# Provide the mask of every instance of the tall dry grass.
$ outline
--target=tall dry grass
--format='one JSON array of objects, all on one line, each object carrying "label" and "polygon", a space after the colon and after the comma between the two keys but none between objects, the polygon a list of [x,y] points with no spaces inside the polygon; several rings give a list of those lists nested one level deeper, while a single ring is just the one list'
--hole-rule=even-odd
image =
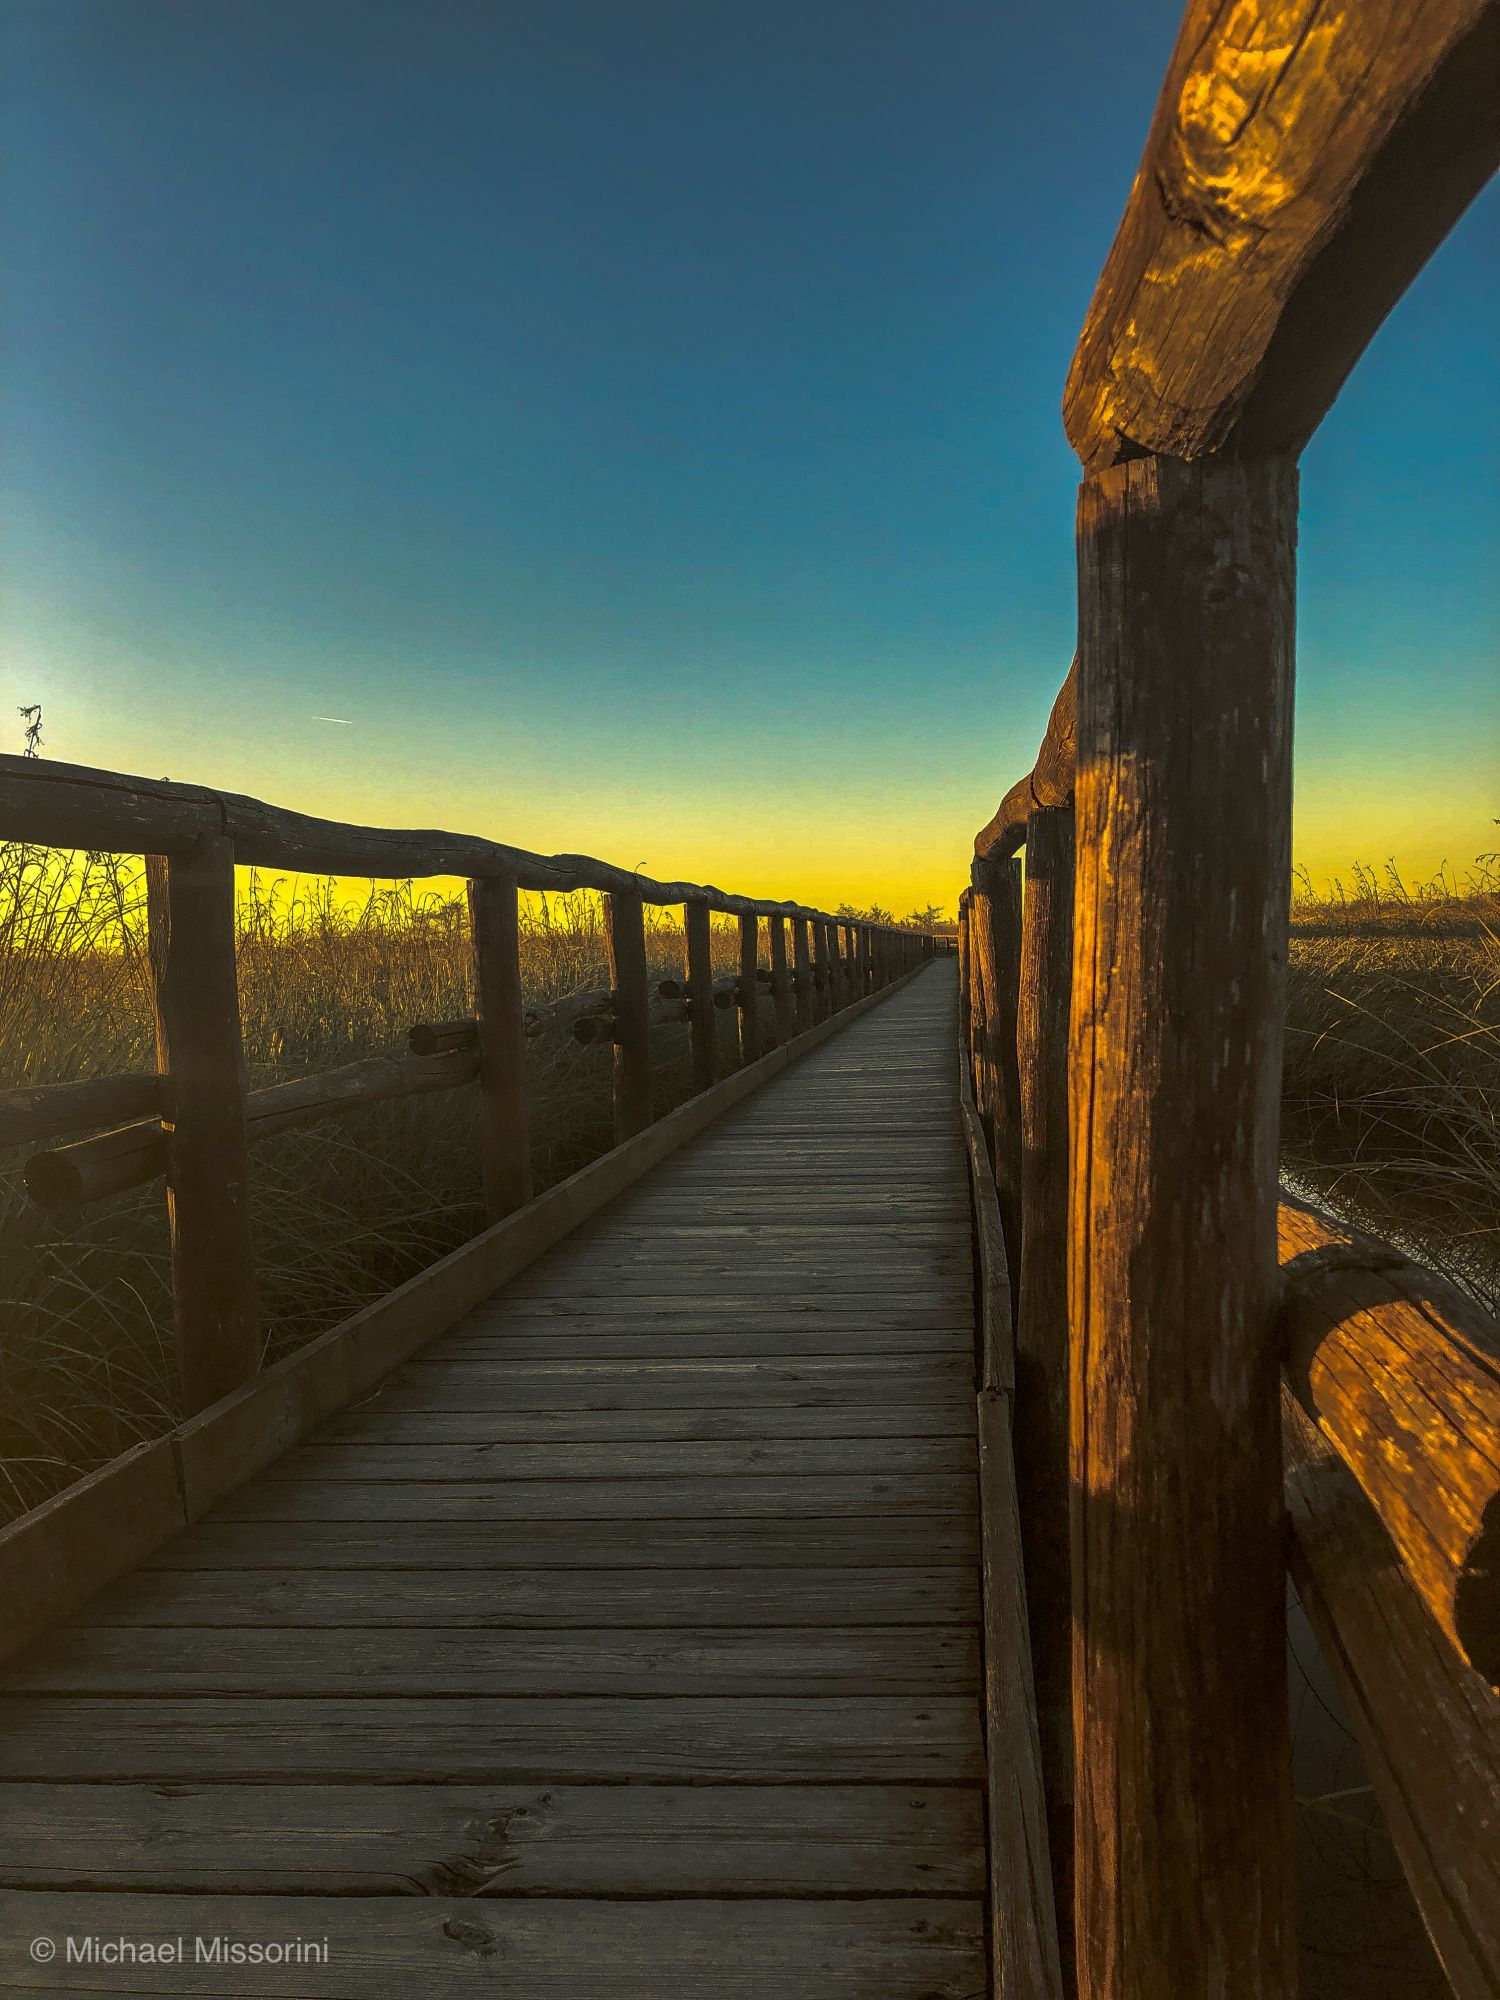
[{"label": "tall dry grass", "polygon": [[1318,896],[1303,876],[1293,905],[1282,1123],[1283,1156],[1288,1172],[1350,1217],[1447,1270],[1494,1311],[1500,1306],[1500,856],[1484,856],[1461,882],[1445,876],[1409,886],[1392,863],[1383,872],[1359,867],[1351,884]]},{"label": "tall dry grass", "polygon": [[[0,1157],[0,1516],[37,1503],[76,1475],[173,1421],[175,1394],[165,1208],[159,1183],[64,1215],[42,1216],[26,1202],[18,1153]],[[482,1226],[477,1093],[459,1091],[387,1104],[278,1137],[252,1150],[250,1199],[269,1360],[278,1358],[454,1248]],[[247,1069],[252,1086],[323,1071],[364,1055],[400,1052],[411,1023],[472,1012],[467,913],[461,901],[399,885],[377,887],[357,903],[328,885],[250,875],[240,884],[239,965]],[[153,1066],[141,870],[113,859],[0,846],[0,1089]],[[609,1048],[552,1034],[527,1047],[535,1180],[539,1189],[562,1179],[612,1144]],[[608,985],[600,899],[581,894],[525,899],[522,915],[522,981],[529,1001]],[[689,1094],[686,1035],[667,1026],[654,1032],[656,1108],[660,1113]],[[654,978],[681,972],[685,940],[672,912],[648,911],[648,960]],[[736,964],[737,937],[728,921],[715,926],[716,971]],[[721,1066],[735,1065],[734,1017],[719,1016]]]},{"label": "tall dry grass", "polygon": [[[1304,881],[1294,904],[1283,1122],[1287,1171],[1349,1214],[1450,1270],[1493,1306],[1500,1302],[1500,879],[1491,860],[1465,881],[1406,886],[1395,872],[1357,871],[1352,887],[1318,898]],[[173,1419],[175,1391],[164,1201],[156,1185],[62,1216],[41,1217],[23,1198],[20,1154],[0,1157],[0,1514],[20,1510]],[[476,1093],[462,1091],[384,1105],[275,1139],[252,1152],[252,1210],[269,1358],[281,1356],[456,1246],[481,1226]],[[401,885],[378,887],[357,903],[325,883],[247,876],[240,887],[240,975],[246,1053],[252,1084],[309,1074],[369,1054],[399,1051],[410,1023],[470,1012],[467,915],[461,902]],[[0,1088],[152,1066],[141,871],[112,858],[0,846]],[[550,1186],[611,1144],[608,1049],[553,1035],[528,1046],[535,1181]],[[546,1000],[607,983],[601,908],[597,897],[529,898],[523,910],[522,975],[528,999]],[[658,1112],[685,1098],[690,1084],[685,1034],[665,1026],[653,1038]],[[647,954],[656,978],[681,969],[684,942],[673,912],[651,912]],[[735,968],[734,926],[716,926],[716,970]],[[733,1016],[720,1017],[722,1065],[735,1063]]]}]

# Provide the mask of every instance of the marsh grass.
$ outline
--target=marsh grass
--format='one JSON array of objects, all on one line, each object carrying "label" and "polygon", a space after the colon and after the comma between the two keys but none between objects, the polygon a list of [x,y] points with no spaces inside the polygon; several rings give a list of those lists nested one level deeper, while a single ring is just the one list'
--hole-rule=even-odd
[{"label": "marsh grass", "polygon": [[[1409,888],[1392,869],[1315,898],[1304,880],[1294,901],[1283,1122],[1287,1171],[1349,1215],[1449,1270],[1492,1306],[1500,1301],[1500,881],[1491,857],[1461,885],[1444,880]],[[165,1207],[159,1184],[61,1216],[40,1216],[23,1198],[20,1153],[0,1157],[0,1516],[34,1505],[83,1471],[170,1424],[176,1412]],[[252,1151],[252,1213],[269,1360],[280,1357],[458,1245],[482,1226],[476,1092],[403,1100],[284,1135]],[[327,883],[247,874],[241,881],[239,962],[246,1061],[252,1086],[402,1049],[411,1023],[471,1012],[467,915],[462,901],[405,884],[379,885],[357,900]],[[0,1089],[152,1066],[141,870],[114,858],[0,846]],[[534,1177],[539,1190],[560,1180],[611,1145],[610,1050],[551,1034],[528,1045]],[[547,1000],[608,983],[599,898],[579,895],[524,901],[521,967],[527,999]],[[686,1034],[665,1026],[652,1037],[657,1112],[685,1099],[690,1085]],[[684,938],[673,911],[648,912],[651,977],[680,972]],[[715,971],[733,971],[738,947],[732,921],[715,921]],[[721,1066],[735,1064],[733,1015],[719,1016]]]},{"label": "marsh grass", "polygon": [[[165,1205],[159,1183],[64,1215],[42,1216],[24,1200],[20,1152],[0,1157],[0,1517],[35,1504],[87,1468],[169,1425],[176,1413]],[[251,1205],[268,1359],[275,1360],[454,1248],[482,1227],[477,1092],[463,1090],[391,1103],[283,1135],[251,1150]],[[239,886],[239,969],[247,1070],[251,1086],[318,1072],[364,1055],[401,1052],[411,1023],[471,1012],[467,913],[461,899],[385,884],[356,901],[327,884],[246,875]],[[13,847],[0,848],[0,1089],[153,1066],[141,870],[111,859]],[[567,1035],[543,1035],[527,1047],[534,1176],[539,1190],[565,1177],[612,1144],[609,1045],[580,1046]],[[608,984],[600,899],[581,895],[525,898],[522,915],[522,985],[532,1001]],[[656,1111],[685,1099],[691,1083],[685,1033],[666,1026],[653,1034]],[[647,912],[651,977],[681,973],[684,942],[674,911]],[[715,971],[731,970],[738,940],[727,920],[715,926]],[[734,1016],[719,1015],[721,1067],[735,1066]]]},{"label": "marsh grass", "polygon": [[1293,906],[1282,1118],[1283,1159],[1288,1173],[1350,1217],[1452,1274],[1492,1310],[1500,1310],[1500,856],[1485,856],[1461,884],[1444,877],[1410,887],[1394,867],[1356,870],[1353,886],[1318,897],[1303,877]]}]

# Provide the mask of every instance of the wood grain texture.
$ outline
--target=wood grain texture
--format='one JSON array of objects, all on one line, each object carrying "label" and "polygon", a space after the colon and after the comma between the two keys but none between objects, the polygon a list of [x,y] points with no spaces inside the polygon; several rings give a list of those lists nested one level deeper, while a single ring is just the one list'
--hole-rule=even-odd
[{"label": "wood grain texture", "polygon": [[690,1041],[694,1092],[701,1092],[712,1086],[717,1074],[717,1037],[714,1011],[711,914],[707,903],[694,899],[684,906],[686,966],[685,971],[686,996],[690,1003]]},{"label": "wood grain texture", "polygon": [[1084,482],[1078,511],[1080,630],[1070,1226],[1077,1968],[1084,2000],[1156,2000],[1165,1991],[1285,1997],[1294,1987],[1277,1398],[1276,1154],[1288,885],[1295,474],[1288,466],[1137,460]]},{"label": "wood grain texture", "polygon": [[169,1893],[252,1890],[259,1895],[461,1896],[491,1899],[530,1895],[751,1896],[925,1895],[978,1897],[982,1893],[983,1831],[978,1789],[868,1785],[764,1787],[555,1785],[520,1787],[458,1783],[440,1785],[179,1785],[166,1792],[148,1785],[0,1785],[0,1888],[69,1887]]},{"label": "wood grain texture", "polygon": [[[504,1991],[658,1995],[664,1990],[975,1996],[984,1985],[984,1835],[969,1229],[955,1107],[951,967],[906,987],[877,1015],[857,1000],[807,1067],[699,1136],[667,1167],[556,1243],[530,1236],[504,1289],[331,1421],[317,1421],[417,1338],[423,1312],[324,1350],[318,1374],[301,1373],[257,1451],[319,1429],[248,1484],[233,1485],[241,1434],[210,1418],[159,1448],[175,1499],[174,1457],[206,1517],[0,1674],[0,1929],[142,1935],[158,1917],[176,1933],[283,1934],[292,1914],[336,1944],[318,1992],[469,1990],[492,1975]],[[296,1992],[279,1966],[261,1987],[231,1973],[226,1990]],[[546,1197],[487,1235],[496,1244],[536,1215]],[[454,1961],[425,1952],[435,1912]],[[988,1666],[1003,1690],[1009,1663],[992,1644]]]},{"label": "wood grain texture", "polygon": [[1287,1379],[1305,1410],[1359,1481],[1404,1563],[1409,1580],[1445,1637],[1491,1685],[1500,1683],[1500,1327],[1459,1288],[1305,1203],[1282,1200],[1278,1232],[1284,1285],[1283,1325]]},{"label": "wood grain texture", "polygon": [[179,1627],[168,1641],[159,1628],[73,1627],[46,1648],[0,1669],[0,1694],[257,1696],[261,1697],[508,1696],[834,1696],[957,1694],[978,1692],[978,1634],[956,1627],[848,1628],[826,1623],[758,1631],[713,1628],[532,1628],[526,1631],[398,1630],[379,1626],[285,1631]]},{"label": "wood grain texture", "polygon": [[0,1091],[0,1148],[11,1148],[70,1133],[108,1126],[160,1112],[163,1092],[162,1078],[156,1073],[130,1073]]},{"label": "wood grain texture", "polygon": [[227,1696],[9,1697],[0,1700],[0,1777],[17,1779],[258,1782],[437,1781],[459,1771],[474,1781],[516,1782],[658,1780],[767,1783],[877,1780],[910,1783],[974,1783],[982,1771],[977,1703],[971,1695],[811,1697],[512,1698],[508,1697],[264,1698]]},{"label": "wood grain texture", "polygon": [[976,1100],[985,1124],[1005,1240],[1013,1319],[1018,1304],[1021,1248],[1021,1176],[1022,1142],[1017,1040],[1022,915],[1021,864],[975,859],[971,867],[970,939],[974,966],[982,993],[983,1029],[975,1044]]},{"label": "wood grain texture", "polygon": [[[254,1898],[215,1896],[194,1900],[195,1927],[208,1936],[328,1939],[328,1963],[230,1971],[210,1963],[132,1969],[133,1993],[220,1999],[227,1991],[275,2000],[409,2000],[465,2000],[484,1991],[523,2000],[656,2000],[673,1993],[733,2000],[866,2000],[972,2000],[985,1979],[981,1911],[977,1901],[930,1899],[826,1902],[667,1900],[645,1903],[517,1897],[500,1905],[447,1898]],[[51,1899],[13,1891],[1,1903],[0,1986],[54,1996],[71,1990],[122,1991],[110,1969],[71,1968],[66,1985],[55,1967],[36,1967],[27,1956],[27,1941],[46,1927]],[[173,1899],[79,1894],[74,1900],[77,1933],[175,1939],[183,1912]]]},{"label": "wood grain texture", "polygon": [[1066,432],[1089,471],[1144,452],[1192,460],[1222,450],[1244,457],[1300,451],[1382,320],[1500,159],[1500,12],[1487,0],[1262,0],[1190,0],[1122,222],[1085,321],[1063,401]]},{"label": "wood grain texture", "polygon": [[1027,841],[1029,823],[1035,810],[1072,805],[1074,782],[1078,662],[1076,653],[1051,710],[1044,739],[1031,771],[1013,785],[990,820],[975,837],[974,849],[976,857],[1002,861],[1013,857]]},{"label": "wood grain texture", "polygon": [[978,1401],[982,1542],[982,1587],[991,1954],[994,1991],[1005,2000],[1063,2000],[1064,1987],[1048,1840],[1048,1822],[1032,1674],[1015,1471],[1011,1444],[1012,1406],[1005,1391],[982,1389]]},{"label": "wood grain texture", "polygon": [[1350,1470],[1287,1390],[1283,1392],[1282,1415],[1293,1576],[1322,1652],[1340,1685],[1409,1883],[1457,2000],[1493,2000],[1500,1991],[1500,1696],[1465,1664],[1432,1620]]},{"label": "wood grain texture", "polygon": [[624,1143],[649,1126],[653,1112],[648,1008],[649,996],[642,899],[638,891],[615,891],[605,898],[605,941],[614,1000],[613,1110],[616,1145]]},{"label": "wood grain texture", "polygon": [[817,997],[809,944],[809,925],[805,919],[795,918],[791,923],[796,1024],[797,1032],[805,1032],[813,1025],[816,1018]]},{"label": "wood grain texture", "polygon": [[512,874],[470,880],[468,892],[473,957],[481,1107],[481,1156],[488,1221],[497,1222],[531,1199],[532,1187],[525,1065],[525,1015],[520,968],[517,885]]},{"label": "wood grain texture", "polygon": [[260,1317],[250,1227],[244,1064],[235,956],[234,847],[226,836],[205,834],[184,855],[146,857],[148,951],[158,1067],[163,1079],[174,1319],[183,1410],[190,1416],[246,1382],[258,1371],[261,1353]]},{"label": "wood grain texture", "polygon": [[1024,1500],[1020,1520],[1056,1908],[1060,1916],[1065,1964],[1072,1960],[1072,1626],[1069,1506],[1068,1117],[1069,1031],[1073,936],[1074,834],[1072,805],[1037,807],[1028,819],[1017,1034],[1021,1128],[1021,1261],[1015,1349],[1015,1475]]},{"label": "wood grain texture", "polygon": [[300,1627],[502,1631],[583,1627],[598,1632],[636,1624],[651,1629],[809,1626],[826,1617],[842,1626],[977,1625],[977,1577],[972,1567],[951,1566],[688,1570],[573,1569],[539,1570],[391,1568],[377,1579],[350,1568],[165,1570],[139,1574],[92,1599],[81,1616],[91,1626],[283,1628]]}]

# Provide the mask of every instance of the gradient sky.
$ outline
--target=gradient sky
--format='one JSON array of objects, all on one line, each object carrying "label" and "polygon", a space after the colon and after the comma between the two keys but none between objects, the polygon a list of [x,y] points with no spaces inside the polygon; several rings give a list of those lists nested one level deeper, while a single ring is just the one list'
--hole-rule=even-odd
[{"label": "gradient sky", "polygon": [[[954,904],[974,829],[1032,757],[1074,639],[1074,460],[1057,413],[1071,349],[1126,195],[1181,10],[1174,1],[802,0],[4,0],[0,7],[0,382],[0,732],[18,702],[45,702],[47,755],[222,785],[341,818],[451,826],[777,896]],[[1500,762],[1496,190],[1474,207],[1383,330],[1304,459],[1296,853],[1320,875],[1360,857],[1426,871],[1500,845]]]}]

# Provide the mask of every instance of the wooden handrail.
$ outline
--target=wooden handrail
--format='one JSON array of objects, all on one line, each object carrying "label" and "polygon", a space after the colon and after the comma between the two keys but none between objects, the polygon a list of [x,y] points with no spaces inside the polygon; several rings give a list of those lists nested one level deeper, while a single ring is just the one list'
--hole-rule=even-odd
[{"label": "wooden handrail", "polygon": [[1398,7],[1347,0],[1263,0],[1259,7],[1190,0],[1130,197],[1084,324],[1063,400],[1067,434],[1089,472],[1140,454],[1251,456],[1301,451],[1386,314],[1500,161],[1500,13],[1491,0],[1405,0]]},{"label": "wooden handrail", "polygon": [[[36,758],[0,754],[0,840],[108,852],[169,855],[183,853],[203,833],[230,838],[237,865],[278,868],[304,873],[403,879],[437,875],[469,878],[508,875],[524,890],[560,893],[581,890],[635,894],[650,906],[701,903],[714,912],[739,916],[785,915],[834,921],[809,905],[730,894],[712,885],[659,880],[582,854],[542,855],[477,836],[430,830],[384,829],[312,817],[244,796],[167,780],[152,780]],[[904,926],[887,926],[895,934],[916,935]]]},{"label": "wooden handrail", "polygon": [[[454,1088],[474,1080],[480,1071],[477,1052],[454,1051],[426,1056],[374,1057],[248,1093],[244,1101],[245,1141],[255,1143],[326,1118],[345,1115],[379,1102]],[[35,1152],[25,1164],[25,1179],[31,1200],[45,1210],[55,1210],[104,1198],[152,1182],[169,1172],[169,1136],[161,1121],[152,1118],[58,1148]]]},{"label": "wooden handrail", "polygon": [[0,1093],[0,1148],[17,1147],[79,1131],[92,1130],[160,1110],[163,1092],[162,1077],[156,1072],[113,1075],[68,1083],[25,1087]]}]

